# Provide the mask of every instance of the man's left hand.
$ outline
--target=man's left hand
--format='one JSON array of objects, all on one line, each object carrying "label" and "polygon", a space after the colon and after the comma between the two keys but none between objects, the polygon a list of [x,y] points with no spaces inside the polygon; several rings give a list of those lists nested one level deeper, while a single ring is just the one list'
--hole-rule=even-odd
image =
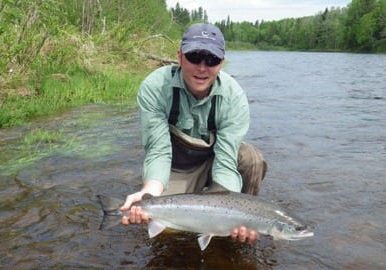
[{"label": "man's left hand", "polygon": [[239,228],[235,228],[231,233],[231,238],[240,242],[244,243],[248,243],[252,245],[256,243],[256,241],[260,239],[260,236],[256,231],[247,229],[245,226],[240,226]]}]

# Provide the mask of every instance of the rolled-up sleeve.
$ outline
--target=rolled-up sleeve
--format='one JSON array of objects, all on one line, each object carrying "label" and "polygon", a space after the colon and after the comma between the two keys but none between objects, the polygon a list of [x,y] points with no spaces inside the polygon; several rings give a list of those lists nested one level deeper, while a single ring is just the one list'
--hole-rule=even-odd
[{"label": "rolled-up sleeve", "polygon": [[[216,142],[214,147],[215,155],[212,172],[212,177],[214,181],[228,189],[236,192],[240,192],[242,187],[242,179],[240,174],[237,170],[238,158],[238,151],[241,143],[249,128],[250,115],[249,114],[249,107],[247,98],[244,92],[240,89],[237,95],[232,95],[232,98],[224,98],[220,105],[221,109],[218,113]],[[233,87],[239,88],[238,84]]]},{"label": "rolled-up sleeve", "polygon": [[140,111],[142,138],[142,142],[144,146],[146,155],[145,155],[143,171],[143,177],[144,181],[155,180],[161,182],[165,188],[166,187],[170,176],[171,164],[171,159],[172,153],[167,115],[167,101],[168,95],[162,94],[162,84],[160,84],[160,78],[153,78],[149,77],[141,85],[138,93],[137,100]]}]

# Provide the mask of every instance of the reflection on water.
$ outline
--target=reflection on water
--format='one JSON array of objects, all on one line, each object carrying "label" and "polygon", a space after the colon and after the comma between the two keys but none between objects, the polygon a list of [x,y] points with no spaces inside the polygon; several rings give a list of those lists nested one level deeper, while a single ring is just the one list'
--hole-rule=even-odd
[{"label": "reflection on water", "polygon": [[386,221],[386,186],[384,179],[386,172],[386,144],[384,128],[386,124],[386,89],[384,85],[386,56],[377,55],[268,52],[236,52],[227,54],[229,62],[226,68],[246,89],[251,106],[251,127],[247,139],[262,149],[270,165],[261,196],[277,202],[315,227],[315,238],[294,242],[273,242],[265,237],[253,248],[217,236],[203,253],[199,250],[195,234],[168,232],[148,240],[146,227],[141,225],[118,226],[106,231],[98,231],[102,216],[95,195],[100,193],[120,198],[140,187],[143,152],[141,147],[137,113],[108,106],[87,106],[69,111],[57,116],[39,120],[23,127],[0,130],[0,266],[9,269],[53,268],[62,269],[301,269],[386,269],[386,234],[384,228]]},{"label": "reflection on water", "polygon": [[[270,171],[261,195],[280,202],[286,207],[312,223],[315,228],[315,236],[312,241],[302,242],[297,245],[279,245],[275,255],[279,258],[279,268],[312,269],[316,268],[331,269],[385,269],[386,234],[382,228],[386,222],[386,185],[384,180],[386,173],[386,134],[384,128],[386,124],[386,88],[384,84],[386,55],[374,55],[317,53],[255,52],[257,53],[234,53],[227,56],[231,63],[227,68],[232,75],[237,78],[247,91],[251,104],[251,113],[252,123],[248,138],[262,149],[270,165]],[[245,63],[256,63],[253,68]]]}]

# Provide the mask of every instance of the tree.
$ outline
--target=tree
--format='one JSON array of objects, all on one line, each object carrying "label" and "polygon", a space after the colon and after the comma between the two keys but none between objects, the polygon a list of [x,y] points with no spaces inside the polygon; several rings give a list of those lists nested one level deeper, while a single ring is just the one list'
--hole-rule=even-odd
[{"label": "tree", "polygon": [[348,6],[348,8],[345,26],[346,26],[346,46],[349,48],[354,48],[359,49],[359,47],[364,45],[358,42],[359,40],[364,41],[363,37],[364,36],[358,33],[363,32],[360,27],[369,27],[370,23],[370,17],[361,22],[361,18],[365,15],[369,13],[375,8],[376,4],[376,0],[353,0]]}]

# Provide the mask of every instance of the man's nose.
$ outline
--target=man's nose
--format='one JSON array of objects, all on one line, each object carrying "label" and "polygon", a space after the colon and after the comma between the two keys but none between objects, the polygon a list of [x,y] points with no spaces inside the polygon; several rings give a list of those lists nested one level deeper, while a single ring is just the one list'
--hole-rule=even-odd
[{"label": "man's nose", "polygon": [[200,70],[204,70],[208,67],[207,66],[205,63],[205,59],[204,59],[197,65]]}]

